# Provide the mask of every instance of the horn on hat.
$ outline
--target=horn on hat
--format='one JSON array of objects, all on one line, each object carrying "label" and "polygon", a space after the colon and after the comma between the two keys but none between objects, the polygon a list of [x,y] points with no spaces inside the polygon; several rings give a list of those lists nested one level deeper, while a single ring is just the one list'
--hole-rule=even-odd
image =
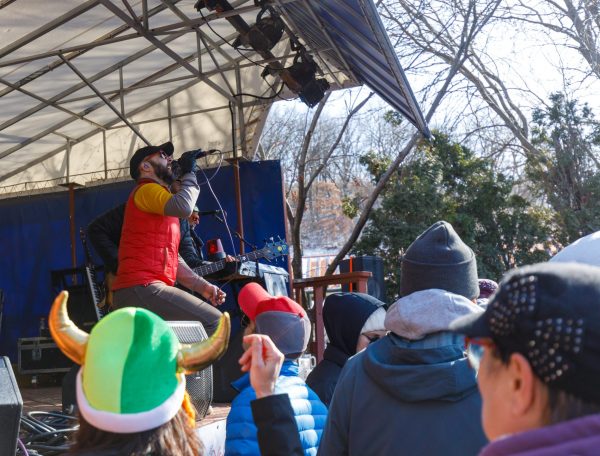
[{"label": "horn on hat", "polygon": [[230,319],[229,315],[226,311],[221,317],[217,328],[210,338],[203,341],[192,344],[182,344],[177,359],[178,367],[186,373],[196,372],[206,367],[221,357],[227,349],[230,335]]},{"label": "horn on hat", "polygon": [[67,303],[69,295],[67,291],[62,291],[55,299],[52,305],[49,316],[48,321],[50,332],[60,350],[69,358],[78,364],[83,364],[85,357],[85,353],[89,337],[89,334],[79,329],[69,317],[67,309]]}]

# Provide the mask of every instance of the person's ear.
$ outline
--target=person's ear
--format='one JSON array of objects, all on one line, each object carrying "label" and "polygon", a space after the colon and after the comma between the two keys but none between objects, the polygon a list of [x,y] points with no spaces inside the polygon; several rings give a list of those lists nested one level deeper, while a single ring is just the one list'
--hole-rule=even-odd
[{"label": "person's ear", "polygon": [[516,416],[523,416],[532,410],[538,403],[540,399],[539,394],[538,381],[528,360],[521,353],[513,353],[510,357],[508,367],[508,371],[509,375],[508,379],[510,383],[509,388],[511,395],[511,412]]}]

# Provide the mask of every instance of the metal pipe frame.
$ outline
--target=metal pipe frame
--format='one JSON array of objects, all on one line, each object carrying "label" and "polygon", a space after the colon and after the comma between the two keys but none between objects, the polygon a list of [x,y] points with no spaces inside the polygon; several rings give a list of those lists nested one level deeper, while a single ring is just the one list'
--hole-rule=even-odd
[{"label": "metal pipe frame", "polygon": [[[0,132],[49,107],[68,115],[59,120],[0,153],[0,159],[17,152],[50,134],[60,134],[59,130],[75,121],[82,121],[90,125],[90,130],[69,140],[69,148],[103,131],[103,142],[106,149],[106,131],[126,126],[147,143],[136,126],[165,119],[169,121],[169,137],[173,136],[171,120],[178,117],[228,108],[228,102],[234,111],[236,154],[247,155],[249,146],[244,113],[253,117],[254,110],[244,111],[255,106],[270,104],[271,100],[253,100],[244,102],[240,95],[243,91],[241,70],[256,65],[243,61],[250,56],[259,64],[269,65],[276,73],[275,84],[264,91],[268,94],[282,78],[292,90],[297,89],[284,67],[286,61],[295,55],[288,49],[277,48],[283,55],[277,56],[269,51],[237,56],[234,50],[224,45],[241,31],[238,26],[248,27],[242,15],[250,14],[261,9],[250,0],[231,0],[232,10],[211,13],[199,18],[191,18],[178,7],[179,0],[161,0],[160,4],[150,9],[147,0],[143,0],[135,5],[131,0],[121,0],[122,6],[113,0],[82,0],[81,4],[0,49],[0,68],[7,68],[49,58],[56,58],[16,82],[10,82],[6,76],[0,80],[5,86],[0,92],[0,99],[14,91],[38,101],[35,105],[0,124]],[[104,8],[124,23],[103,34],[92,42],[10,59],[11,54],[99,6]],[[287,3],[300,4],[324,31],[323,48],[306,50],[316,56],[324,72],[341,87],[359,81],[313,8],[322,7],[303,0],[270,0],[270,4],[282,14]],[[141,38],[150,44],[93,75],[83,75],[78,69],[76,58],[95,48]],[[224,99],[212,108],[172,116],[170,104],[171,97],[202,82]],[[41,96],[23,87],[62,65],[67,65],[81,80],[55,94]],[[125,76],[129,65],[155,51],[167,56],[172,62],[125,85]],[[177,86],[137,106],[127,107],[125,97],[145,88],[172,83]],[[65,150],[65,144],[41,154],[37,158],[0,176],[1,182]],[[134,124],[127,120],[165,99],[169,108],[167,117],[144,118]],[[188,56],[180,55],[168,44],[188,33],[195,33],[195,45]],[[218,39],[199,27],[217,20],[231,24],[231,30]],[[104,123],[91,120],[88,115],[107,105],[117,117]],[[171,11],[179,21],[152,28],[151,18],[167,10]],[[118,71],[118,89],[102,91],[96,86],[96,82]],[[88,98],[100,99],[78,112],[68,107],[67,103],[80,102]],[[290,29],[301,35],[301,31],[290,17],[284,16],[287,35],[294,37]],[[379,42],[383,39],[378,34],[372,11],[366,11],[367,19]],[[96,96],[72,96],[84,87],[90,88]],[[203,57],[208,57],[215,67],[203,72]],[[181,68],[185,69],[190,75],[164,78]],[[330,66],[326,57],[336,65],[338,58],[343,68],[338,70]],[[419,112],[414,99],[406,97],[412,108]],[[107,160],[105,156],[103,174],[108,177]],[[349,81],[343,82],[337,72],[343,72]],[[394,78],[406,83],[401,74],[394,73]],[[11,1],[3,1],[0,7],[6,6]],[[387,60],[391,59],[389,53],[384,53]]]},{"label": "metal pipe frame", "polygon": [[[74,64],[65,59],[64,59],[66,64],[70,67],[73,72],[104,102],[129,128],[141,139],[148,145],[152,145],[133,124],[122,114],[119,111],[110,101],[99,92],[93,84],[88,81],[85,77],[74,65]],[[60,57],[64,58],[63,56]]]}]

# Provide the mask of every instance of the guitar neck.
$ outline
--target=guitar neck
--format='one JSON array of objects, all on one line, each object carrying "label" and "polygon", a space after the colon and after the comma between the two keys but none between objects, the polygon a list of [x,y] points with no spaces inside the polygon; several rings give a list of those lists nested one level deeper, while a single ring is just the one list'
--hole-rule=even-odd
[{"label": "guitar neck", "polygon": [[[208,275],[219,271],[225,268],[227,263],[226,259],[222,259],[211,263],[194,268],[194,272],[200,276]],[[234,257],[237,262],[241,262],[252,261],[265,257],[267,255],[268,249],[260,249],[251,252],[247,254],[241,254]]]},{"label": "guitar neck", "polygon": [[87,241],[87,236],[85,230],[82,228],[80,228],[80,237],[83,247],[85,255],[86,261],[86,265],[89,266],[93,266],[92,256]]}]

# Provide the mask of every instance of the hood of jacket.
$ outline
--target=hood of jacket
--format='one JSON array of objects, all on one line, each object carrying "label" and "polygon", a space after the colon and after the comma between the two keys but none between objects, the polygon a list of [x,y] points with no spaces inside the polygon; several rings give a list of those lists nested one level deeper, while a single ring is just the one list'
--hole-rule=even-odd
[{"label": "hood of jacket", "polygon": [[432,400],[455,402],[477,391],[475,372],[470,366],[463,352],[463,337],[444,332],[431,335],[418,341],[409,341],[392,333],[369,346],[363,354],[363,368],[372,381],[391,396],[406,402],[416,402]]},{"label": "hood of jacket", "polygon": [[423,339],[429,335],[448,330],[450,323],[457,319],[467,315],[483,313],[483,308],[463,296],[439,289],[427,289],[412,293],[401,298],[392,305],[385,316],[385,328],[400,337],[411,340]]}]

